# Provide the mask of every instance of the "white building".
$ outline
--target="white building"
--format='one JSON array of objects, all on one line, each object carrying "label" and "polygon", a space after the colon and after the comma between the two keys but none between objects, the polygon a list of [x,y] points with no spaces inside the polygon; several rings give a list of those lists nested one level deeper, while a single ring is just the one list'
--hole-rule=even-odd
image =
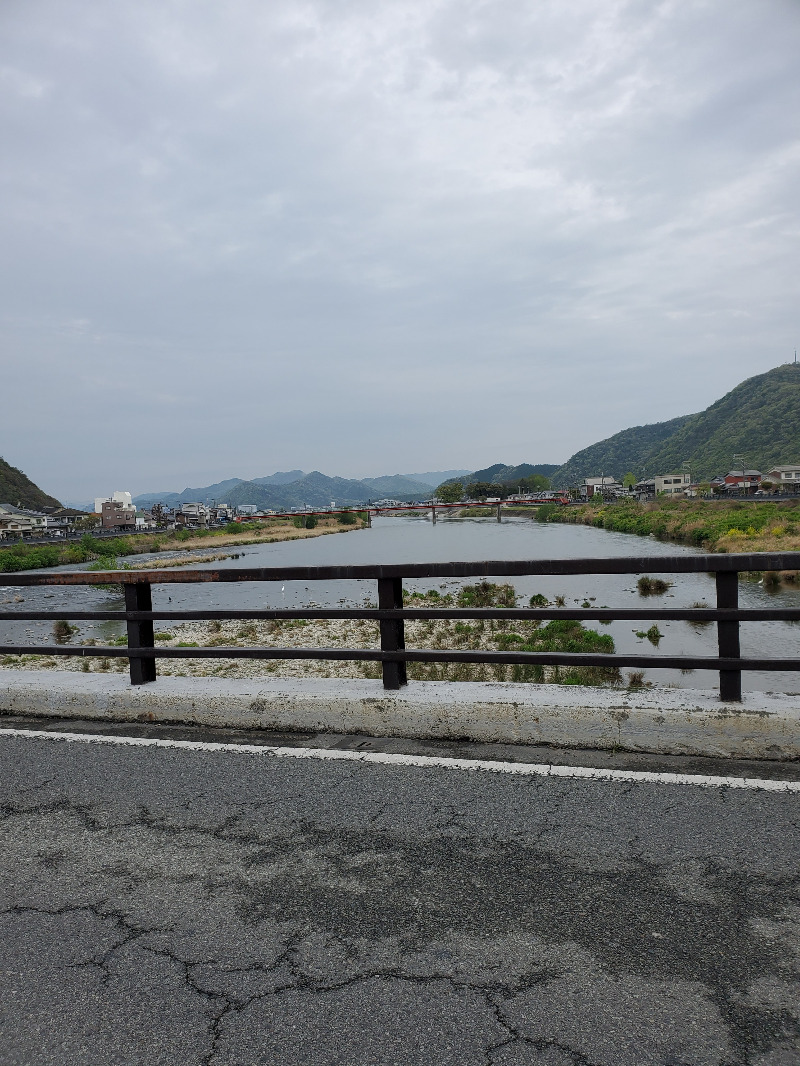
[{"label": "white building", "polygon": [[116,503],[129,510],[131,509],[135,510],[132,499],[131,493],[126,491],[114,491],[111,497],[101,498],[95,498],[94,503],[94,513],[103,514],[103,503]]},{"label": "white building", "polygon": [[769,472],[764,475],[764,479],[772,482],[782,488],[788,487],[800,489],[800,465],[783,465],[772,468]]},{"label": "white building", "polygon": [[590,499],[596,494],[601,495],[615,495],[624,492],[624,487],[611,476],[604,476],[600,477],[592,477],[584,479],[583,484],[580,488],[580,495],[585,498]]}]

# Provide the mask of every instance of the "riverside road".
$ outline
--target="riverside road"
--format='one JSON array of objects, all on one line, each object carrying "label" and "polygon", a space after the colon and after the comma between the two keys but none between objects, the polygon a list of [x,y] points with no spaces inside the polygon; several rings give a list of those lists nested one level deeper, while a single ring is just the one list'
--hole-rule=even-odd
[{"label": "riverside road", "polygon": [[[0,740],[2,833],[0,923],[0,1065],[282,1066],[643,1066],[786,1066],[800,1062],[800,796],[798,792],[630,779],[611,780],[447,768],[432,761],[398,765],[342,759],[275,757],[228,747],[132,746],[117,729],[115,743],[27,736],[24,730],[77,728],[3,719]],[[798,765],[779,767],[662,759],[656,769],[764,776],[798,782]],[[471,756],[468,747],[439,745],[432,754]],[[161,729],[147,735],[158,738],[204,736]],[[95,722],[83,734],[104,732]]]}]

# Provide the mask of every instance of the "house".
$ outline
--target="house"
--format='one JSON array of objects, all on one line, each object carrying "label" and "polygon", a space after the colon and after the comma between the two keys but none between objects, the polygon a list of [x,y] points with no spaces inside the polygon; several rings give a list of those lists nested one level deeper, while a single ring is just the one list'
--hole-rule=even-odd
[{"label": "house", "polygon": [[639,496],[655,496],[661,494],[667,495],[688,494],[691,482],[690,473],[658,475],[652,478],[643,480],[636,484],[635,491]]},{"label": "house", "polygon": [[800,490],[800,465],[783,465],[774,467],[764,475],[763,480],[772,482],[781,491],[788,491],[796,493]]},{"label": "house", "polygon": [[725,475],[718,475],[710,480],[711,487],[717,491],[729,492],[734,491],[747,491],[758,488],[762,480],[762,475],[760,471],[749,469],[731,471]]},{"label": "house", "polygon": [[20,508],[9,503],[0,504],[0,539],[12,539],[45,533],[47,516],[43,513]]},{"label": "house", "polygon": [[603,476],[601,477],[595,477],[585,478],[582,485],[579,490],[581,496],[587,499],[591,499],[596,494],[602,496],[609,496],[618,495],[625,492],[624,486],[616,481],[615,477],[609,476]]},{"label": "house", "polygon": [[77,525],[80,520],[87,517],[86,512],[72,508],[64,508],[54,509],[47,517],[46,525],[49,531],[51,529],[59,530],[65,533],[74,531]]},{"label": "house", "polygon": [[177,528],[204,528],[208,526],[209,516],[209,509],[205,504],[199,503],[183,503],[175,515],[175,520]]},{"label": "house", "polygon": [[132,503],[129,505],[113,499],[103,500],[101,507],[101,520],[103,529],[117,531],[136,529],[136,508]]}]

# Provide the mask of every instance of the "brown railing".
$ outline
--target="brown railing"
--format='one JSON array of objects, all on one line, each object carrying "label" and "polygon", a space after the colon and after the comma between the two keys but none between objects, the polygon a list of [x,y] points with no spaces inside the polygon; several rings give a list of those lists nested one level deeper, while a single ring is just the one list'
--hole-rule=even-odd
[{"label": "brown railing", "polygon": [[[738,576],[742,572],[800,570],[800,552],[773,554],[695,555],[585,559],[463,562],[418,564],[223,569],[0,574],[0,586],[123,585],[125,611],[58,611],[72,620],[126,621],[128,646],[1,645],[0,654],[27,654],[117,657],[128,658],[132,685],[155,681],[157,658],[217,658],[356,660],[381,662],[385,689],[396,690],[406,683],[406,662],[494,663],[548,666],[701,669],[719,671],[721,700],[741,701],[741,671],[799,671],[800,658],[745,658],[740,655],[740,622],[771,621],[800,621],[800,608],[739,609]],[[718,656],[685,656],[471,650],[405,649],[404,622],[408,619],[534,619],[612,620],[677,620],[717,623]],[[403,608],[403,579],[516,577],[533,575],[714,573],[716,583],[716,608],[460,608]],[[153,621],[191,621],[230,619],[366,619],[379,622],[380,649],[248,647],[160,648],[155,645]],[[341,608],[152,610],[152,584],[355,580],[377,581],[378,607]],[[0,621],[54,620],[52,611],[0,611]]]}]

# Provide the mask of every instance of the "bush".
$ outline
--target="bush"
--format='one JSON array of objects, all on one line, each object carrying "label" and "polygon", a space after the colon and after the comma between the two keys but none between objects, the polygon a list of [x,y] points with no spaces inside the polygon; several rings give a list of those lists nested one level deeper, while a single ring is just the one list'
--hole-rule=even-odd
[{"label": "bush", "polygon": [[645,596],[664,594],[672,585],[672,583],[664,580],[643,575],[637,580],[637,588],[640,595]]},{"label": "bush", "polygon": [[72,625],[66,620],[60,619],[53,623],[52,631],[53,636],[57,643],[66,643],[70,636],[77,631],[77,627]]},{"label": "bush", "polygon": [[487,608],[491,607],[512,608],[516,606],[517,597],[514,587],[508,584],[499,585],[484,581],[476,585],[465,586],[460,590],[457,603],[459,607],[474,608]]},{"label": "bush", "polygon": [[355,513],[351,511],[345,511],[338,515],[338,522],[343,525],[355,525],[357,522],[357,517]]}]

